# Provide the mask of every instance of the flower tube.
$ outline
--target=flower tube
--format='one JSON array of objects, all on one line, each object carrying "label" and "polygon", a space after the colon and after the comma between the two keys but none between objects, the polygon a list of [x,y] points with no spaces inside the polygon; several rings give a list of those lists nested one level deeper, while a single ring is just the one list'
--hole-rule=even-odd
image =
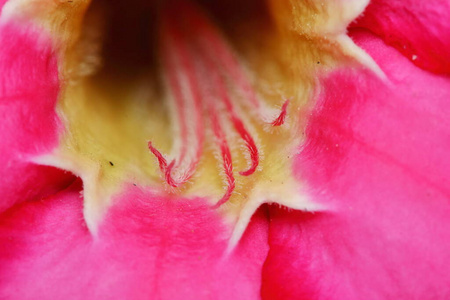
[{"label": "flower tube", "polygon": [[445,267],[450,261],[449,201],[449,128],[447,119],[450,84],[448,77],[449,24],[445,19],[450,7],[440,2],[336,1],[248,1],[237,5],[227,1],[84,1],[10,0],[2,4],[0,19],[0,92],[1,130],[0,299],[313,299],[448,299],[450,280]]}]

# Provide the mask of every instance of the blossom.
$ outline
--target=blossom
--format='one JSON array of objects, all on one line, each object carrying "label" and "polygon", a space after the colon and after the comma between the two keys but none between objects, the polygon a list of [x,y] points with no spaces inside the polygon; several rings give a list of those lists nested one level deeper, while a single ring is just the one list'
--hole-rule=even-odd
[{"label": "blossom", "polygon": [[[83,1],[11,0],[3,6],[0,22],[1,167],[0,264],[0,296],[7,299],[148,298],[175,299],[399,299],[447,299],[450,279],[446,273],[450,250],[448,223],[449,179],[447,100],[450,93],[448,54],[450,44],[445,16],[450,7],[437,1],[392,3],[375,0],[368,5],[363,1],[268,1],[268,13],[251,1],[231,10],[225,1],[210,6],[205,14],[190,2],[175,1],[176,6],[157,11],[154,4],[113,4]],[[207,114],[196,112],[195,87],[212,97],[227,94],[235,108],[205,101],[198,104],[207,108]],[[142,27],[134,22],[156,20],[155,11],[163,21],[146,24],[157,32],[129,30]],[[259,102],[248,115],[239,105],[247,105],[253,93]],[[146,44],[133,45],[142,34],[147,42],[157,40],[158,50]],[[161,66],[154,66],[149,51],[157,51]],[[217,60],[203,50],[205,37]],[[216,146],[216,156],[208,154],[208,147]],[[178,89],[192,98],[176,95]],[[208,15],[217,16],[217,27]],[[170,120],[178,122],[169,130]],[[195,19],[204,25],[195,27]]]}]

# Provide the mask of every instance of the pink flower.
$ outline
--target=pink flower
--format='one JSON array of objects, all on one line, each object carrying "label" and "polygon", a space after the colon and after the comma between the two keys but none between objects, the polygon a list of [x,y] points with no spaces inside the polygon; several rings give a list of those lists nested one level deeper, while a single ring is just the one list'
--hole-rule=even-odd
[{"label": "pink flower", "polygon": [[[450,169],[449,82],[450,23],[446,21],[450,5],[441,1],[373,1],[367,6],[362,1],[340,0],[295,2],[268,0],[268,13],[252,1],[233,6],[221,1],[207,7],[217,17],[220,30],[189,2],[157,9],[154,3],[112,4],[96,2],[88,6],[86,1],[12,0],[4,4],[0,17],[0,167],[0,299],[447,299],[450,295],[450,240],[449,219],[450,181],[447,174]],[[141,40],[155,33],[151,30],[140,32],[140,22],[163,19],[144,28],[156,28],[159,37]],[[179,131],[168,129],[169,115],[177,122]],[[256,107],[246,110],[238,107],[248,105],[254,94]],[[166,101],[173,101],[172,110],[162,108]],[[217,156],[209,154],[209,147],[217,147]],[[151,50],[160,60],[152,60]],[[280,107],[275,114],[269,107]],[[148,41],[158,41],[155,48]]]}]

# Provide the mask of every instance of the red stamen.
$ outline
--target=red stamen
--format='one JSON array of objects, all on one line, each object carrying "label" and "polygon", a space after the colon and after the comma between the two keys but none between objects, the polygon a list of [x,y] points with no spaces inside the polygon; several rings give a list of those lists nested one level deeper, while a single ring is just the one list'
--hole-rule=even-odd
[{"label": "red stamen", "polygon": [[[249,176],[255,172],[259,164],[259,151],[253,138],[247,129],[235,108],[228,89],[226,79],[236,86],[244,97],[247,97],[252,106],[257,109],[259,114],[265,108],[264,103],[259,102],[257,96],[232,50],[211,22],[195,7],[187,1],[180,1],[177,10],[171,10],[171,6],[167,6],[163,12],[164,18],[162,29],[162,49],[163,65],[167,75],[169,85],[173,95],[174,105],[180,128],[180,146],[178,158],[172,160],[169,164],[164,156],[149,141],[148,146],[152,154],[157,158],[160,169],[168,185],[176,188],[188,181],[194,174],[202,155],[204,135],[202,106],[206,107],[207,116],[210,120],[214,136],[220,150],[227,187],[225,193],[214,207],[219,207],[229,200],[236,186],[231,152],[221,122],[218,106],[220,102],[226,110],[228,118],[235,130],[244,142],[250,157],[250,165],[248,169],[239,173],[244,176]],[[279,126],[285,123],[289,100],[285,100],[280,113],[274,121],[269,123],[273,126]],[[182,168],[182,174],[175,180],[172,173],[178,167]],[[196,138],[195,151],[190,152],[189,148],[191,140]],[[215,93],[214,97],[204,96],[205,89]],[[184,13],[181,20],[178,8]],[[185,87],[190,91],[185,94]],[[191,51],[195,45],[195,51]]]},{"label": "red stamen", "polygon": [[167,162],[163,155],[162,155],[160,151],[159,151],[154,147],[153,146],[151,141],[148,142],[148,147],[149,149],[156,158],[157,158],[158,162],[161,172],[163,172],[164,173],[167,167]]},{"label": "red stamen", "polygon": [[[229,77],[242,93],[256,109],[260,110],[264,109],[264,105],[258,100],[256,94],[242,68],[230,47],[225,41],[221,34],[207,17],[201,13],[200,9],[195,9],[193,5],[184,2],[184,7],[191,19],[193,29],[198,31],[197,38],[206,50],[206,55],[211,56],[211,53],[214,53],[214,60],[225,70],[229,73]],[[278,126],[283,124],[285,119],[287,106],[285,102],[278,118],[276,118],[281,120],[275,125],[274,125],[275,121],[270,123],[274,126]],[[212,47],[213,51],[209,51]]]},{"label": "red stamen", "polygon": [[173,45],[181,61],[181,70],[188,80],[188,85],[193,97],[194,103],[194,109],[195,115],[193,119],[195,126],[195,130],[194,134],[197,138],[197,141],[195,155],[190,164],[187,172],[182,181],[185,182],[190,179],[193,175],[200,159],[203,150],[202,146],[204,138],[203,122],[201,110],[202,102],[198,79],[196,78],[195,71],[191,62],[192,60],[187,50],[187,41],[183,39],[183,37],[176,29],[172,27]]},{"label": "red stamen", "polygon": [[236,57],[234,56],[230,46],[226,43],[224,38],[221,37],[221,33],[217,31],[213,24],[208,19],[205,15],[201,14],[199,9],[196,9],[191,5],[184,1],[183,9],[187,12],[186,15],[190,17],[190,21],[194,30],[198,31],[198,39],[200,39],[201,43],[209,52],[213,53],[217,62],[228,72],[236,85],[240,88],[243,93],[250,101],[255,108],[259,108],[260,104],[252,87],[241,67]]},{"label": "red stamen", "polygon": [[247,148],[250,154],[251,164],[250,168],[248,170],[239,172],[242,176],[248,176],[254,173],[259,163],[259,153],[253,138],[246,129],[241,119],[237,115],[235,111],[232,103],[230,100],[222,79],[214,66],[210,64],[210,73],[215,82],[214,82],[218,89],[220,94],[220,98],[224,103],[228,113],[229,113],[232,122],[235,129],[241,137],[245,142]]},{"label": "red stamen", "polygon": [[176,161],[174,159],[166,168],[164,173],[166,182],[171,186],[173,187],[177,187],[185,182],[185,181],[178,182],[174,180],[171,174],[171,173]]},{"label": "red stamen", "polygon": [[223,163],[223,167],[225,174],[227,182],[227,189],[225,193],[222,197],[212,208],[217,208],[229,200],[230,197],[235,188],[235,179],[233,173],[233,168],[231,152],[222,129],[218,118],[217,113],[211,100],[209,100],[208,107],[208,111],[210,114],[210,118],[213,128],[213,132],[220,147],[221,154]]},{"label": "red stamen", "polygon": [[290,100],[289,99],[285,101],[281,109],[281,113],[280,114],[271,124],[273,125],[271,126],[279,126],[284,124],[286,118],[287,112],[287,108],[289,104]]},{"label": "red stamen", "polygon": [[[196,70],[199,76],[201,76],[201,80],[203,88],[203,99],[207,114],[210,120],[212,126],[212,130],[221,153],[223,168],[227,184],[226,192],[221,198],[212,208],[217,208],[229,200],[235,188],[235,180],[233,172],[233,165],[231,152],[226,139],[226,136],[222,128],[217,107],[217,103],[213,97],[207,92],[212,92],[216,91],[216,87],[215,82],[212,77],[210,68],[206,64],[203,54],[193,56],[194,61],[198,62]],[[214,75],[216,73],[214,69],[213,71]]]},{"label": "red stamen", "polygon": [[[240,136],[245,142],[245,144],[250,154],[251,165],[248,170],[239,172],[242,176],[248,176],[254,173],[259,164],[259,154],[258,149],[252,137],[239,117],[235,111],[233,104],[230,99],[226,88],[225,83],[221,75],[219,70],[214,62],[205,54],[203,59],[207,65],[208,69],[210,72],[211,78],[214,82],[213,86],[217,87],[220,97],[221,101],[224,103],[228,113],[229,114],[234,127]],[[208,49],[201,49],[206,52]]]},{"label": "red stamen", "polygon": [[[162,52],[163,64],[169,82],[170,90],[172,91],[175,102],[174,106],[177,112],[177,116],[179,121],[181,144],[180,154],[179,161],[181,163],[186,155],[188,142],[187,143],[188,134],[188,130],[186,122],[186,100],[182,92],[182,89],[180,85],[180,80],[178,72],[177,64],[174,52],[170,46],[170,42],[168,40],[168,35],[162,36],[164,40],[162,42]],[[164,24],[163,27],[167,26],[167,24]]]},{"label": "red stamen", "polygon": [[[163,165],[161,162],[162,154],[149,143],[149,149],[157,158],[162,172],[165,176],[166,182],[173,187],[177,187],[187,182],[194,174],[202,153],[203,136],[204,134],[202,126],[201,105],[201,101],[196,79],[195,78],[180,35],[170,24],[166,22],[162,27],[164,30],[162,35],[163,39],[163,60],[172,92],[174,93],[175,105],[180,122],[181,146],[179,160],[173,160],[168,167],[165,158]],[[189,163],[187,169],[180,179],[175,180],[172,175],[172,171],[176,163],[181,164],[187,155],[189,132],[186,117],[188,112],[187,107],[188,102],[182,92],[180,81],[180,75],[188,77],[188,85],[194,99],[194,117],[191,122],[191,126],[195,126],[194,133],[197,141],[195,154]],[[176,59],[182,60],[180,67],[176,67]]]},{"label": "red stamen", "polygon": [[168,165],[167,166],[167,161],[161,153],[161,152],[154,147],[153,146],[151,142],[149,140],[148,144],[148,148],[156,158],[157,158],[161,172],[165,175],[165,178],[168,184],[173,187],[178,187],[178,185],[173,179],[171,176],[170,172],[175,164],[175,160],[174,160]]}]

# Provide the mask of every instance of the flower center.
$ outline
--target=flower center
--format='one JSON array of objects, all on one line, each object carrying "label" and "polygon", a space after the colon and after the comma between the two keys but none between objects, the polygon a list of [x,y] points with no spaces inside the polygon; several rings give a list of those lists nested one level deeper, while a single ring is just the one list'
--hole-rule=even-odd
[{"label": "flower center", "polygon": [[139,2],[135,6],[117,2],[110,4],[102,1],[92,3],[84,16],[80,32],[74,44],[66,49],[63,73],[66,83],[59,105],[66,130],[62,138],[62,145],[56,154],[60,167],[68,169],[82,177],[84,183],[85,213],[88,223],[96,224],[109,204],[113,195],[127,188],[127,184],[176,197],[205,197],[211,202],[211,206],[222,210],[233,218],[248,205],[257,206],[264,202],[295,202],[291,207],[304,207],[292,169],[292,160],[301,142],[301,107],[308,101],[313,84],[310,77],[298,78],[297,62],[287,54],[293,49],[280,34],[271,17],[263,7],[255,7],[240,18],[238,12],[232,12],[186,0],[173,0],[150,5]]},{"label": "flower center", "polygon": [[357,60],[376,69],[364,52],[357,48],[345,34],[346,25],[362,11],[366,2],[348,1],[315,2],[309,1],[248,0],[239,4],[226,0],[109,1],[105,0],[85,1],[12,0],[3,8],[2,16],[31,18],[53,36],[60,55],[60,70],[62,89],[58,105],[58,111],[64,126],[59,147],[50,155],[40,158],[40,162],[69,170],[83,178],[84,215],[88,226],[93,233],[116,193],[135,188],[177,197],[204,197],[235,224],[231,244],[236,243],[254,211],[264,202],[274,202],[295,209],[318,210],[317,205],[308,201],[301,191],[301,181],[293,171],[293,162],[302,140],[305,105],[311,98],[319,71],[331,70],[336,64],[353,64]]},{"label": "flower center", "polygon": [[[150,150],[158,160],[159,166],[167,184],[176,188],[188,182],[194,175],[202,155],[205,135],[205,128],[209,125],[221,158],[226,187],[225,193],[215,206],[218,207],[230,198],[236,186],[233,165],[233,160],[227,138],[228,134],[222,123],[228,122],[245,145],[249,165],[247,169],[239,172],[240,176],[249,176],[255,173],[260,161],[260,152],[252,135],[245,124],[244,119],[254,116],[272,126],[280,126],[285,122],[289,100],[285,100],[278,115],[270,120],[271,116],[266,115],[271,112],[257,96],[244,71],[229,45],[213,24],[199,8],[187,1],[176,1],[177,6],[169,5],[163,8],[160,30],[161,44],[160,54],[169,89],[172,94],[170,106],[174,112],[172,118],[177,120],[178,134],[177,156],[169,162],[150,141],[148,145]],[[233,88],[241,95],[241,102],[233,94]],[[173,170],[179,168],[179,177],[174,179]],[[247,115],[241,113],[245,108],[255,113]],[[178,10],[184,12],[179,15]]]}]

